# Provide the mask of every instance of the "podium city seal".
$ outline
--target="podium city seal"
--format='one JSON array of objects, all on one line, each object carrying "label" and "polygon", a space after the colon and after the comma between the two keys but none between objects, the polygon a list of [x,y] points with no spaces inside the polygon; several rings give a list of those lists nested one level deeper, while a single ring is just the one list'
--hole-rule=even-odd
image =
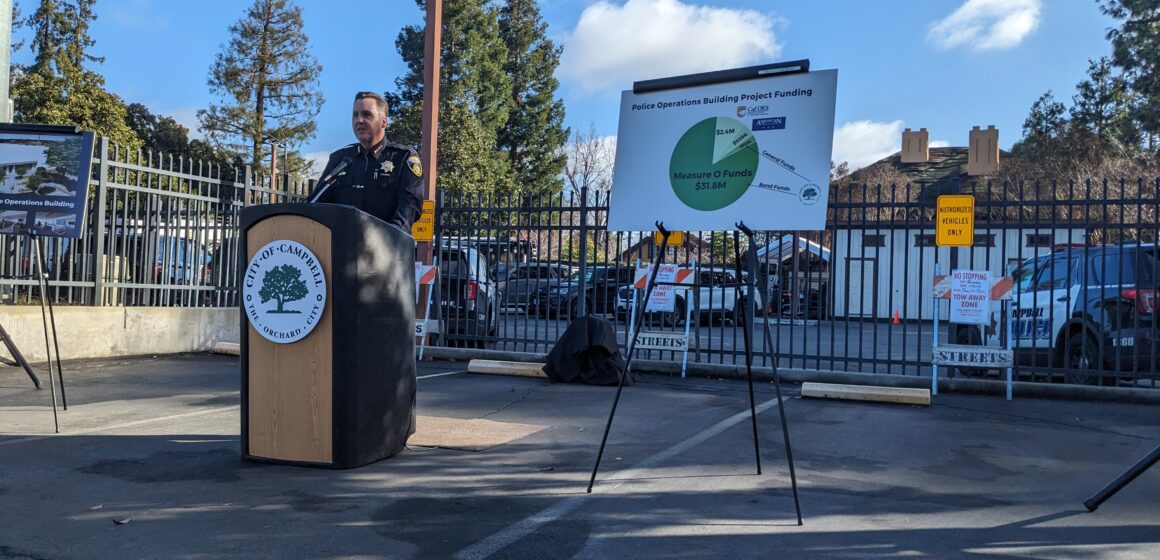
[{"label": "podium city seal", "polygon": [[257,251],[246,267],[243,279],[242,292],[243,309],[252,327],[263,337],[275,343],[292,343],[304,338],[312,331],[321,318],[326,302],[326,281],[322,265],[310,249],[299,243],[288,240],[277,240],[267,244]]}]

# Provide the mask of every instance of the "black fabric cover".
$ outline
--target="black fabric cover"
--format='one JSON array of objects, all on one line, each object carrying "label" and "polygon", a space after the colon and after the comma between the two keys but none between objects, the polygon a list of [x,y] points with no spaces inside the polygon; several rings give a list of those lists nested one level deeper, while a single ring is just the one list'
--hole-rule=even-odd
[{"label": "black fabric cover", "polygon": [[[597,385],[617,385],[625,368],[625,363],[619,351],[614,327],[608,320],[589,316],[573,320],[548,355],[544,370],[548,377],[556,382],[580,382]],[[624,385],[631,385],[633,381],[630,375],[625,380]]]}]

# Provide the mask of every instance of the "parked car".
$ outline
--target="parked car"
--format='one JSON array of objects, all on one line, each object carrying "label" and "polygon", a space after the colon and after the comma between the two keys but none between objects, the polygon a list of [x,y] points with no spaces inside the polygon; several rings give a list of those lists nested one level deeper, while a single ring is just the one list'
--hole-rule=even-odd
[{"label": "parked car", "polygon": [[501,307],[514,307],[527,308],[539,292],[548,291],[567,282],[574,273],[573,267],[567,265],[554,263],[533,262],[513,264],[506,267],[506,275],[498,277],[498,290],[500,294]]},{"label": "parked car", "polygon": [[469,245],[458,245],[452,240],[441,245],[439,253],[439,282],[438,291],[445,335],[449,344],[484,348],[494,344],[498,323],[498,296],[495,281],[490,275],[487,258],[484,253]]},{"label": "parked car", "polygon": [[[616,312],[617,293],[622,287],[631,285],[634,275],[634,267],[599,265],[586,269],[584,297],[587,312],[591,314],[611,314]],[[543,314],[556,317],[579,317],[580,291],[580,272],[578,271],[565,282],[550,288],[541,288],[534,303],[535,307]]]},{"label": "parked car", "polygon": [[[678,325],[683,322],[690,304],[687,298],[692,297],[693,315],[694,320],[713,322],[731,321],[740,325],[744,309],[745,287],[744,278],[739,283],[734,270],[724,267],[699,267],[696,273],[696,283],[692,289],[677,292],[674,298],[674,309],[672,313],[662,313],[660,318],[670,324]],[[629,315],[635,303],[633,287],[629,286],[620,290],[618,296],[618,315],[625,317]],[[759,299],[756,311],[759,315],[765,307],[765,297]],[[760,284],[757,288],[760,294]]]},{"label": "parked car", "polygon": [[[1063,368],[1066,382],[1084,384],[1113,383],[1115,378],[1098,372],[1154,372],[1160,364],[1160,332],[1156,321],[1158,264],[1154,257],[1155,247],[1151,245],[1124,244],[1086,247],[1062,246],[1045,255],[1026,260],[1014,271],[1015,307],[1011,323],[1015,355],[1019,362]],[[985,328],[986,337],[975,326],[960,326],[956,334],[958,343],[972,344],[987,339],[989,345],[999,345],[1000,328]]]}]

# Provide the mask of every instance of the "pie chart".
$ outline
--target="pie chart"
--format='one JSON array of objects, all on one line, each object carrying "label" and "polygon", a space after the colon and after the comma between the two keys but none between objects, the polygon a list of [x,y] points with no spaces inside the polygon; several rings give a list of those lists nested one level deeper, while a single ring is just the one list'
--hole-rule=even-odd
[{"label": "pie chart", "polygon": [[697,122],[685,132],[674,147],[670,162],[670,182],[676,196],[686,205],[696,210],[711,211],[722,209],[737,201],[753,183],[759,162],[757,142],[751,131],[742,122],[726,117],[712,117]]}]

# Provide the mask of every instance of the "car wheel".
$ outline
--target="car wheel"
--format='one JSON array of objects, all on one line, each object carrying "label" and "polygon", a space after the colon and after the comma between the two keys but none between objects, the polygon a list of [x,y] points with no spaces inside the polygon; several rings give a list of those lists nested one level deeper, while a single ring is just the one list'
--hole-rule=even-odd
[{"label": "car wheel", "polygon": [[1100,385],[1101,376],[1097,372],[1100,368],[1098,343],[1084,333],[1076,333],[1067,339],[1067,343],[1064,348],[1065,382],[1070,384],[1089,385]]},{"label": "car wheel", "polygon": [[[570,303],[568,308],[570,313],[570,318],[573,319],[579,318],[581,316],[579,308],[579,299],[577,298]],[[593,311],[592,306],[592,302],[588,300],[585,300],[586,306],[586,310],[590,315]]]},{"label": "car wheel", "polygon": [[686,305],[683,299],[675,299],[674,312],[665,314],[664,325],[670,327],[676,327],[682,324],[686,315]]},{"label": "car wheel", "polygon": [[[959,325],[956,329],[955,340],[955,344],[967,346],[981,346],[983,343],[979,329],[973,326],[967,326]],[[966,377],[984,377],[989,370],[985,368],[976,368],[957,366],[955,369],[958,375]]]},{"label": "car wheel", "polygon": [[735,326],[745,326],[745,319],[747,300],[743,297],[736,300],[732,313],[732,321]]}]

